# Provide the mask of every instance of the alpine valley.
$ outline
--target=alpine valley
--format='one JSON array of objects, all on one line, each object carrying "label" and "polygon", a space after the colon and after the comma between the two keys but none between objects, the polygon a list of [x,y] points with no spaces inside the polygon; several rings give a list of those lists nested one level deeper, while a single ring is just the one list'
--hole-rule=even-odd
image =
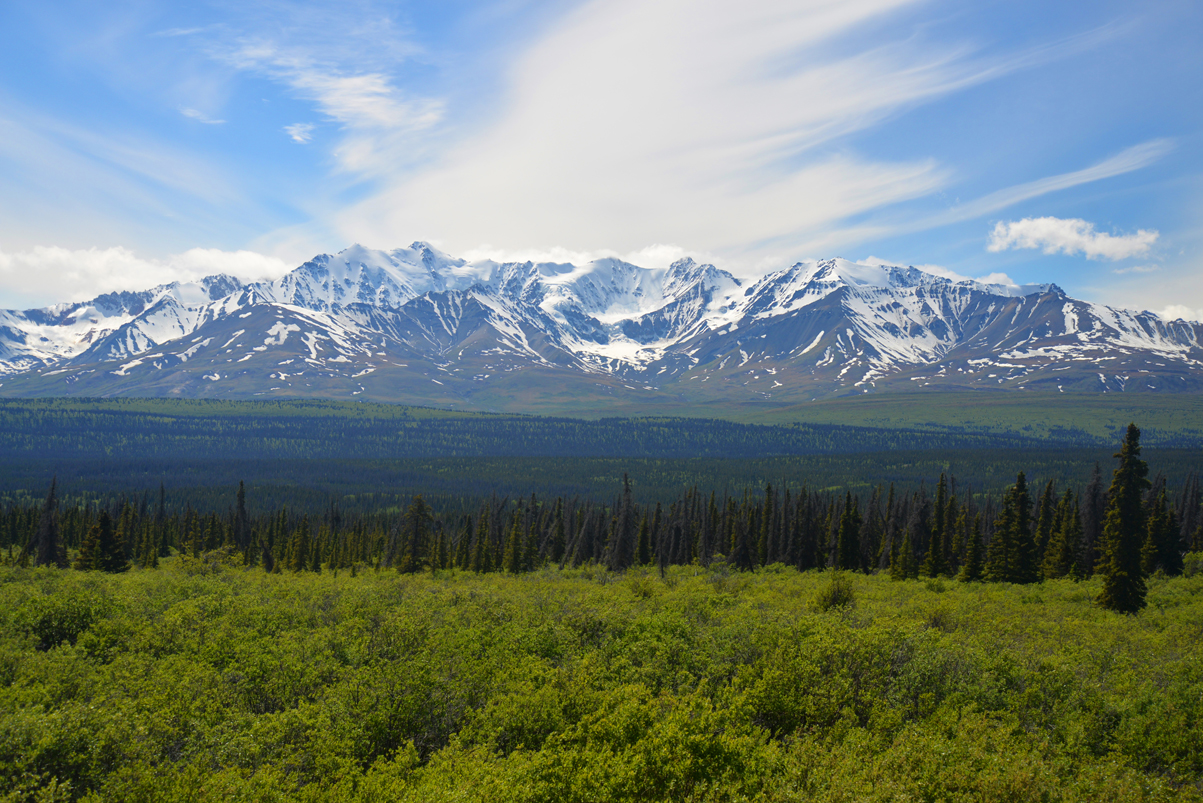
[{"label": "alpine valley", "polygon": [[351,398],[495,411],[667,410],[666,404],[793,404],[817,399],[915,389],[1038,389],[1068,393],[1197,392],[1203,389],[1203,325],[1074,300],[1054,284],[1007,286],[952,280],[911,267],[868,266],[839,259],[798,263],[751,282],[686,258],[665,269],[647,269],[612,258],[582,264],[466,262],[420,242],[387,253],[357,246],[310,260],[276,281],[248,283],[223,275],[33,310],[0,312],[0,396],[296,397]]}]

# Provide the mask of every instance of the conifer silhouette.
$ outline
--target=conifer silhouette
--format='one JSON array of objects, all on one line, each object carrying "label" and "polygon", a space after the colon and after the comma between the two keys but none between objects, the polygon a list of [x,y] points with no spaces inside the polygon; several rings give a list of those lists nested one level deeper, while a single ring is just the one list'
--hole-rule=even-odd
[{"label": "conifer silhouette", "polygon": [[1145,606],[1146,589],[1141,562],[1141,552],[1146,533],[1146,523],[1142,500],[1143,492],[1149,487],[1147,463],[1140,459],[1140,431],[1133,422],[1128,428],[1125,439],[1120,451],[1114,455],[1120,462],[1114,471],[1104,523],[1100,564],[1100,571],[1103,575],[1103,588],[1097,600],[1102,607],[1119,612],[1135,613]]}]

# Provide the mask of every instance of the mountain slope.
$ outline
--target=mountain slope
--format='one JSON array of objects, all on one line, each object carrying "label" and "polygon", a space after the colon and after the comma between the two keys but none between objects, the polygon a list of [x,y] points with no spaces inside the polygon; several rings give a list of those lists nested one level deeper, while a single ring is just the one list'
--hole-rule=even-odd
[{"label": "mountain slope", "polygon": [[538,409],[546,404],[596,409],[617,402],[654,409],[668,403],[789,404],[837,396],[923,388],[1045,389],[1088,392],[1203,391],[1203,326],[1074,300],[1053,284],[1018,287],[952,280],[913,268],[866,266],[840,259],[797,263],[747,285],[715,267],[685,260],[658,271],[607,258],[584,264],[467,262],[418,243],[386,253],[355,246],[335,255],[320,255],[274,282],[246,283],[222,276],[37,310],[0,312],[0,395],[132,395],[242,398],[284,396],[346,397],[500,410]]}]

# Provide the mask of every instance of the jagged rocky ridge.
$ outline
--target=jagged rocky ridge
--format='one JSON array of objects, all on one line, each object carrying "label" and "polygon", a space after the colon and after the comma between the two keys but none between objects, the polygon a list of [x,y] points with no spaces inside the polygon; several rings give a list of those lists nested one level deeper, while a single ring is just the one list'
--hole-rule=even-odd
[{"label": "jagged rocky ridge", "polygon": [[504,410],[569,409],[613,403],[791,403],[825,397],[923,387],[1175,392],[1203,390],[1203,325],[1074,300],[1053,284],[1018,287],[954,281],[909,267],[870,267],[838,259],[799,263],[747,284],[716,268],[686,259],[658,271],[607,258],[586,264],[466,262],[418,243],[386,253],[355,246],[334,256],[320,255],[275,282],[246,283],[225,275],[35,310],[0,312],[0,395],[103,395],[261,398],[276,396],[352,397]]}]

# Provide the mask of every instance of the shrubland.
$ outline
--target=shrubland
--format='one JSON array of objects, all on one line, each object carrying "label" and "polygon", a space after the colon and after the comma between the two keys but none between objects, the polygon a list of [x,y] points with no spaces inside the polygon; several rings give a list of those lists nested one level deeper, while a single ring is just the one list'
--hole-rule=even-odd
[{"label": "shrubland", "polygon": [[360,564],[339,571],[266,573],[216,551],[119,573],[0,566],[0,800],[254,801],[953,800],[1203,800],[1203,582],[1198,555],[1187,555],[1182,577],[1149,576],[1146,608],[1132,616],[1097,606],[1102,580],[1059,579],[1019,585],[798,570],[778,564],[734,572],[723,562],[610,572],[595,565],[512,574],[441,569],[407,574]]}]

